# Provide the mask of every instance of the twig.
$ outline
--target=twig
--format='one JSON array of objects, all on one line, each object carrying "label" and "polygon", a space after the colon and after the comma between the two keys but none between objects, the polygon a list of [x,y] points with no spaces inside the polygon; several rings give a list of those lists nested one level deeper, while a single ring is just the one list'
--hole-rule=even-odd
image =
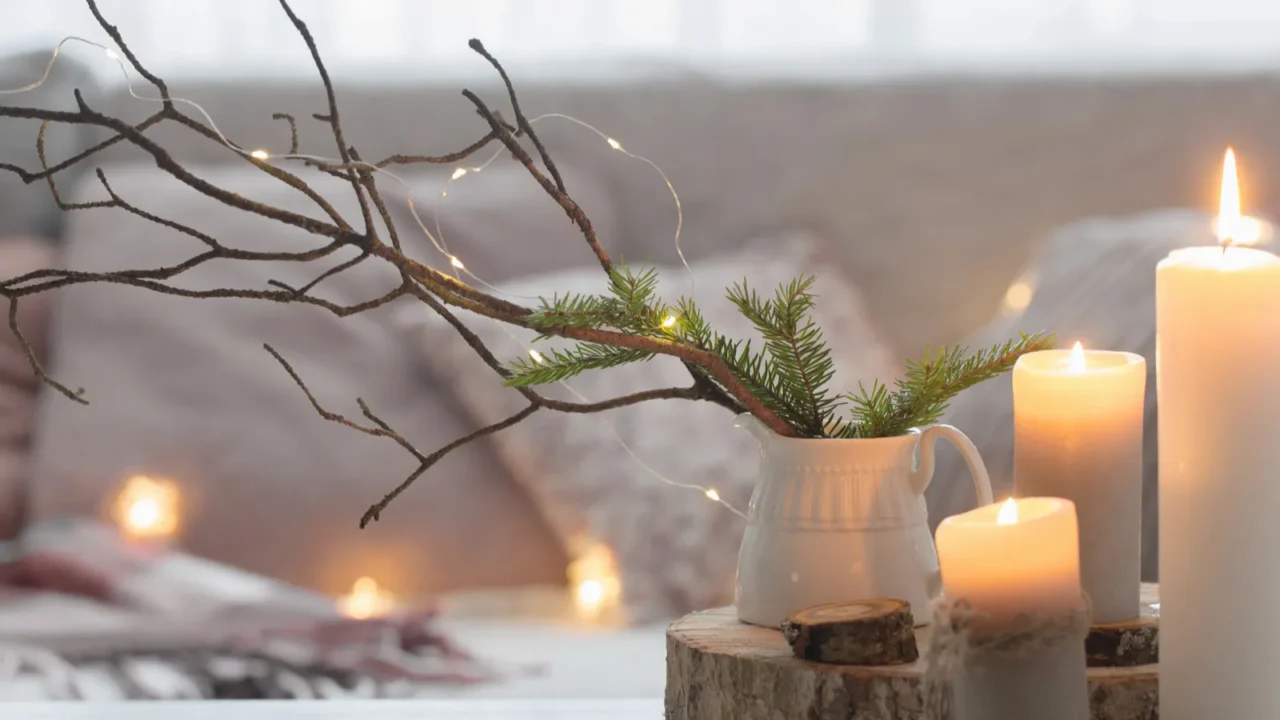
[{"label": "twig", "polygon": [[[344,164],[349,164],[351,160],[343,133],[335,93],[332,82],[318,50],[317,45],[307,26],[293,10],[287,0],[279,0],[282,8],[306,44],[321,79],[325,92],[329,111],[326,119],[331,128],[341,158]],[[354,171],[348,171],[348,176],[354,193],[358,201],[365,226],[366,235],[372,236],[375,232],[369,204]]]},{"label": "twig", "polygon": [[522,133],[528,136],[533,143],[544,165],[554,180],[555,186],[561,194],[567,195],[567,190],[559,171],[548,151],[534,130],[532,125],[520,107],[519,100],[513,84],[505,69],[494,56],[489,53],[479,39],[472,38],[469,42],[469,47],[486,59],[498,72],[507,90],[509,99],[517,122],[518,134]]},{"label": "twig", "polygon": [[22,349],[35,376],[67,397],[81,404],[88,404],[88,400],[84,398],[85,391],[83,387],[73,390],[59,382],[48,374],[39,360],[33,348],[21,330],[18,323],[18,297],[9,297],[8,325]]},{"label": "twig", "polygon": [[273,120],[286,120],[290,127],[290,147],[288,153],[290,155],[298,153],[299,147],[299,135],[297,121],[291,114],[283,112],[276,112],[271,115]]},{"label": "twig", "polygon": [[498,138],[552,198],[557,202],[579,229],[602,267],[608,274],[613,272],[613,263],[601,244],[589,219],[581,207],[538,169],[532,158],[513,135],[478,96],[469,90],[463,90],[462,94],[473,103],[481,117],[489,123],[492,130],[498,134]]},{"label": "twig", "polygon": [[88,5],[97,22],[112,39],[121,52],[137,72],[145,79],[157,88],[163,101],[163,109],[168,110],[173,110],[173,103],[167,85],[163,80],[151,73],[140,63],[115,26],[110,24],[101,13],[98,8],[95,0],[87,0]]},{"label": "twig", "polygon": [[479,140],[459,151],[437,156],[395,154],[375,164],[376,168],[383,168],[394,165],[423,164],[447,164],[457,162],[471,156],[497,138],[499,134],[495,131],[491,131]]}]

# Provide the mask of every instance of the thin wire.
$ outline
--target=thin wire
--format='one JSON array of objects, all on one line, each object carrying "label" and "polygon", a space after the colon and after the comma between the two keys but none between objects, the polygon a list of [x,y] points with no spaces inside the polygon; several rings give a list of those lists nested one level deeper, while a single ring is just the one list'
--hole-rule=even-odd
[{"label": "thin wire", "polygon": [[683,214],[682,202],[673,184],[663,170],[652,159],[627,151],[618,141],[589,123],[574,117],[559,113],[547,113],[532,119],[531,124],[544,119],[555,118],[571,122],[593,132],[605,141],[613,149],[633,159],[643,162],[655,170],[662,179],[673,199],[676,211],[676,226],[673,243],[676,252],[686,272],[690,287],[690,300],[696,300],[696,280],[691,267],[684,254],[682,244]]},{"label": "thin wire", "polygon": [[[345,168],[363,167],[393,179],[405,189],[410,213],[420,229],[438,251],[449,259],[452,266],[493,291],[504,292],[470,272],[458,258],[450,252],[444,243],[439,223],[439,198],[444,197],[448,185],[467,174],[455,171],[436,201],[436,234],[432,234],[416,211],[411,188],[403,178],[392,172],[365,161],[344,162],[338,159],[299,153],[272,155],[263,150],[248,151],[230,141],[203,107],[191,100],[170,96],[172,102],[186,105],[196,110],[226,147],[251,160],[263,162],[269,159],[292,159],[324,163]],[[674,238],[674,246],[689,279],[692,299],[696,291],[694,274],[683,253],[682,244],[683,211],[679,196],[665,172],[650,159],[628,151],[617,141],[590,124],[571,116],[550,112],[532,119],[531,123],[551,118],[563,119],[590,130],[606,141],[612,149],[647,164],[659,173],[672,196],[677,210],[677,223]],[[131,76],[120,54],[109,46],[76,36],[67,36],[56,45],[42,75],[38,80],[23,87],[0,91],[0,95],[16,94],[37,89],[47,81],[64,45],[69,42],[79,42],[101,49],[108,58],[116,62],[124,78],[129,95],[138,100],[163,103],[165,98],[140,95],[134,91]],[[657,480],[675,488],[701,491],[708,499],[723,506],[744,519],[746,515],[721,497],[714,488],[671,480],[641,459],[617,431],[615,425],[607,419],[603,419],[618,443],[637,465]],[[499,327],[533,356],[537,351],[525,344],[501,322]],[[500,150],[480,165],[466,170],[478,173],[486,168],[501,154]],[[559,381],[561,385],[582,403],[588,399],[565,381]]]}]

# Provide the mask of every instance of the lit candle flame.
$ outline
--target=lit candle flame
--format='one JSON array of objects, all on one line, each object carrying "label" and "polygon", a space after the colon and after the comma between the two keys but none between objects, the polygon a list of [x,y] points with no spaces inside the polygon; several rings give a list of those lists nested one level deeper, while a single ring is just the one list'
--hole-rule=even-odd
[{"label": "lit candle flame", "polygon": [[364,576],[356,580],[352,588],[351,594],[342,598],[338,602],[339,609],[344,615],[356,619],[366,619],[387,613],[392,605],[392,595],[381,588],[373,578]]},{"label": "lit candle flame", "polygon": [[1014,498],[1009,497],[1001,506],[996,519],[996,525],[1012,525],[1018,523],[1018,508]]},{"label": "lit candle flame", "polygon": [[1229,146],[1225,151],[1220,196],[1220,206],[1217,230],[1218,241],[1224,247],[1236,241],[1240,237],[1241,208],[1238,175],[1234,150]]},{"label": "lit candle flame", "polygon": [[1086,357],[1081,342],[1076,342],[1070,352],[1067,369],[1069,374],[1083,374],[1086,370]]},{"label": "lit candle flame", "polygon": [[167,480],[156,479],[137,474],[127,480],[116,497],[112,511],[112,516],[125,534],[134,538],[162,538],[174,535],[178,529],[180,501],[177,485]]}]

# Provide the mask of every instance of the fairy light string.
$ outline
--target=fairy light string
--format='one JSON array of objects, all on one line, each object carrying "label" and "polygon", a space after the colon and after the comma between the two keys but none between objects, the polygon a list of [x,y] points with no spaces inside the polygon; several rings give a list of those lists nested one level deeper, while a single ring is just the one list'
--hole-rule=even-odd
[{"label": "fairy light string", "polygon": [[[467,176],[481,173],[502,154],[500,149],[479,165],[456,167],[435,199],[434,216],[435,233],[431,232],[418,213],[410,184],[397,174],[365,161],[350,161],[302,153],[273,154],[265,148],[245,149],[232,142],[222,131],[209,113],[199,104],[186,98],[171,96],[171,102],[190,107],[198,113],[224,146],[246,158],[259,162],[278,160],[301,160],[346,169],[359,167],[390,178],[405,190],[407,207],[420,230],[436,250],[447,259],[451,267],[492,291],[507,295],[511,294],[487,282],[467,269],[464,262],[446,247],[440,223],[440,201],[447,197],[449,186]],[[529,119],[532,125],[552,118],[568,122],[590,131],[603,140],[611,150],[647,165],[657,172],[671,195],[676,213],[676,225],[673,238],[673,246],[687,277],[691,300],[696,296],[696,279],[682,247],[683,209],[678,192],[664,171],[649,158],[629,151],[616,139],[583,120],[560,113],[548,113]],[[134,90],[132,76],[120,53],[110,46],[78,36],[66,36],[56,44],[40,77],[32,83],[14,89],[0,89],[0,95],[12,95],[33,91],[44,86],[67,43],[78,43],[97,48],[120,69],[128,93],[133,99],[163,104],[164,98],[141,95]],[[722,498],[715,488],[672,480],[645,462],[619,434],[614,423],[605,418],[604,422],[619,445],[640,468],[658,481],[675,488],[694,491],[745,519],[743,512]],[[545,362],[544,356],[519,338],[500,322],[499,326],[514,341],[523,347],[535,362]],[[589,402],[585,396],[565,381],[559,381],[560,385],[580,402]],[[661,324],[663,328],[672,328],[679,319],[668,315]]]}]

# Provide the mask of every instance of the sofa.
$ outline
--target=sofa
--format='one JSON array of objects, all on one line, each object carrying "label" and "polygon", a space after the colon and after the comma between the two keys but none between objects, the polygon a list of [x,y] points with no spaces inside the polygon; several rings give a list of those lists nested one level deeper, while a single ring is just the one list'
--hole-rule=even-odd
[{"label": "sofa", "polygon": [[[857,286],[879,341],[894,358],[915,357],[927,347],[964,341],[1000,315],[1005,293],[1056,228],[1083,218],[1126,215],[1164,207],[1212,208],[1220,149],[1230,141],[1244,157],[1244,183],[1251,207],[1266,215],[1279,201],[1263,168],[1280,166],[1280,146],[1268,122],[1280,109],[1280,81],[1268,74],[1143,75],[1072,77],[938,75],[889,79],[756,80],[657,67],[632,71],[619,83],[525,80],[511,68],[529,114],[564,113],[591,123],[667,172],[684,206],[683,250],[695,262],[764,235],[803,230],[826,242],[825,260]],[[324,399],[350,412],[361,396],[430,446],[471,428],[446,378],[424,376],[406,355],[390,313],[338,321],[313,310],[162,298],[132,289],[78,288],[52,295],[49,309],[22,320],[46,336],[50,371],[89,392],[86,408],[28,383],[19,390],[31,403],[3,411],[26,424],[8,438],[22,456],[3,505],[22,509],[9,524],[58,515],[100,513],[116,483],[132,471],[160,471],[188,481],[194,509],[182,542],[200,554],[336,595],[358,575],[378,574],[403,595],[427,595],[473,587],[563,584],[568,552],[486,442],[473,444],[441,466],[370,530],[356,529],[360,512],[413,467],[396,448],[324,423],[258,346],[269,340],[293,358]],[[475,274],[493,283],[593,262],[560,214],[519,169],[500,158],[492,171],[450,186],[446,231]],[[647,166],[615,154],[600,138],[574,124],[548,119],[538,127],[610,250],[634,263],[673,263],[674,208],[666,187]],[[468,144],[484,129],[452,82],[426,85],[338,84],[339,99],[349,138],[368,159],[402,151],[441,153]],[[44,200],[48,188],[4,180],[3,235],[44,236],[42,261],[84,269],[172,260],[171,248],[132,219],[107,209],[60,214]],[[246,147],[284,148],[289,129],[270,115],[284,110],[304,119],[323,105],[317,82],[222,81],[172,82],[173,92],[205,106],[227,136]],[[135,152],[116,147],[96,160],[122,194],[195,220],[218,237],[296,241],[255,219],[199,204]],[[199,173],[288,206],[299,199],[268,183],[227,149],[172,127],[151,134]],[[115,87],[89,93],[94,106],[128,118],[142,118],[152,107]],[[260,285],[282,268],[219,267],[190,282]],[[361,296],[389,278],[371,270],[339,277],[325,289],[337,299]],[[417,197],[433,199],[450,179],[448,167],[405,175]],[[320,123],[301,122],[303,151],[332,154],[332,142]],[[83,174],[62,179],[69,195],[86,200],[102,196],[95,179]],[[27,146],[5,126],[1,161],[32,161]],[[62,103],[76,76],[63,78],[37,101]],[[499,103],[502,88],[487,79],[470,85]],[[396,200],[396,222],[413,227],[406,202]],[[68,140],[68,149],[94,140],[93,134]],[[933,518],[964,508],[934,507]],[[17,217],[39,207],[38,222]]]}]

